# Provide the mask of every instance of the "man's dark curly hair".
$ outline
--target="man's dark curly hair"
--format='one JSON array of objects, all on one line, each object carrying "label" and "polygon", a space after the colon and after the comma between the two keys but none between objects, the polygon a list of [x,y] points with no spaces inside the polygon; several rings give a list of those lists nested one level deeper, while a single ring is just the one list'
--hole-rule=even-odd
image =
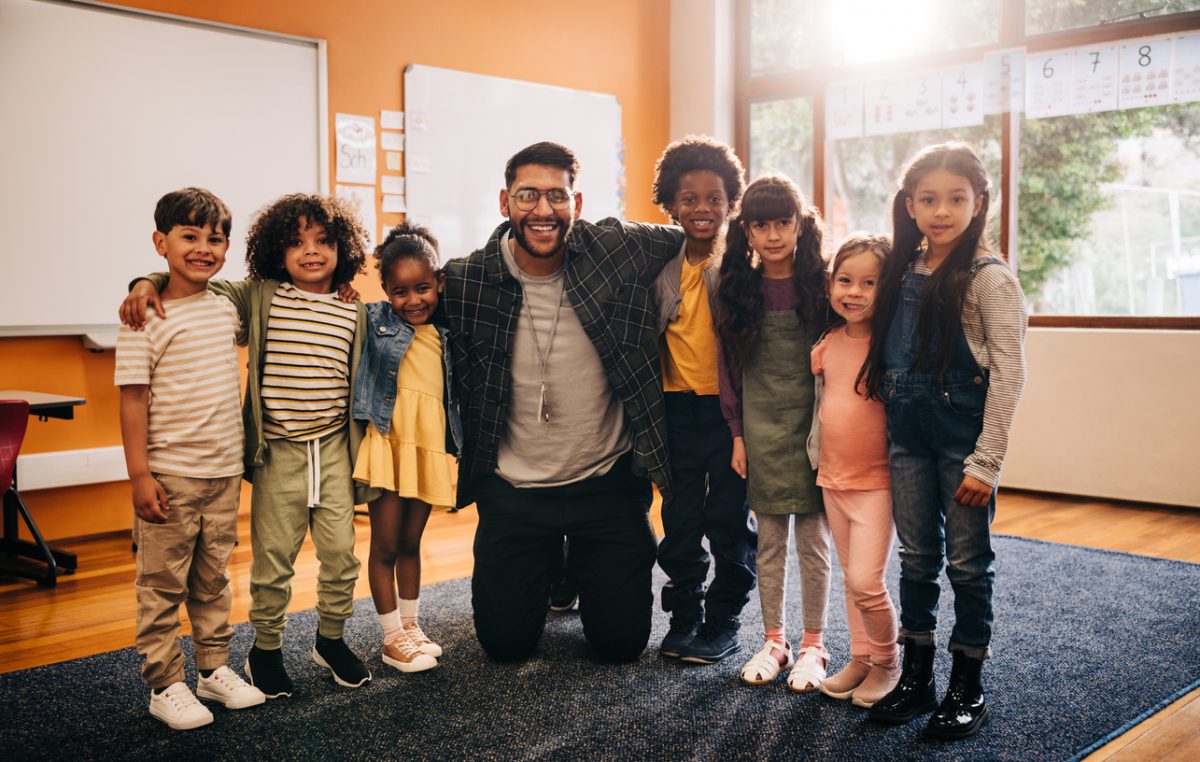
[{"label": "man's dark curly hair", "polygon": [[710,137],[690,135],[681,140],[670,144],[655,164],[656,175],[653,186],[653,201],[670,215],[669,206],[673,204],[682,176],[691,171],[710,170],[722,178],[731,212],[736,207],[745,187],[743,166],[731,147]]},{"label": "man's dark curly hair", "polygon": [[285,269],[284,254],[300,232],[300,221],[303,217],[308,225],[321,225],[336,244],[338,261],[333,276],[332,286],[336,288],[350,281],[365,268],[367,232],[348,201],[336,197],[306,194],[291,194],[282,197],[258,212],[248,232],[246,259],[249,277],[257,281],[271,279],[290,282],[291,278]]}]

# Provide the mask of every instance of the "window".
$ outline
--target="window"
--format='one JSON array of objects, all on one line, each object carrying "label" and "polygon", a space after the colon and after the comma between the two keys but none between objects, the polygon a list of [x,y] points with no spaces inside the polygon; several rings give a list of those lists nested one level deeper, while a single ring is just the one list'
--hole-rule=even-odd
[{"label": "window", "polygon": [[796,182],[806,199],[813,199],[813,135],[811,102],[806,98],[790,98],[750,104],[750,133],[749,172],[751,179],[767,172],[783,173]]},{"label": "window", "polygon": [[1034,314],[1126,316],[1200,316],[1200,103],[1024,121],[1022,128],[1020,186],[1019,271]]},{"label": "window", "polygon": [[[855,230],[891,231],[890,204],[902,164],[924,146],[953,138],[970,142],[983,157],[993,181],[990,233],[1016,266],[1036,324],[1200,328],[1200,0],[892,0],[734,0],[742,5],[740,39],[748,42],[737,84],[739,153],[747,157],[751,177],[771,168],[793,176],[823,211],[835,240]],[[978,122],[983,113],[983,125],[949,128],[938,125]],[[1002,92],[1010,70],[1014,98]]]},{"label": "window", "polygon": [[1024,0],[1025,10],[1025,30],[1027,34],[1036,35],[1080,28],[1175,14],[1200,9],[1200,0],[1088,0],[1084,3],[1077,0]]},{"label": "window", "polygon": [[[831,141],[830,162],[826,177],[827,187],[825,196],[828,201],[825,213],[832,237],[839,239],[856,230],[887,231],[891,229],[891,205],[903,165],[923,147],[948,140],[962,140],[968,142],[980,153],[992,178],[1000,177],[999,118],[991,117],[983,126],[944,130],[936,130]],[[994,194],[991,203],[990,236],[998,242],[999,194]]]}]

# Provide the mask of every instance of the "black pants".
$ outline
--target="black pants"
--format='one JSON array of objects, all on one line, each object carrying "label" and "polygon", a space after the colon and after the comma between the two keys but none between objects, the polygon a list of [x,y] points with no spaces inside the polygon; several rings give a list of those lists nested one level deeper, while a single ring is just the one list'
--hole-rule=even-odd
[{"label": "black pants", "polygon": [[585,635],[596,656],[603,661],[633,661],[643,652],[650,636],[652,599],[651,574],[655,558],[655,536],[647,515],[652,498],[649,480],[632,475],[629,456],[624,456],[605,475],[562,487],[518,489],[494,474],[481,480],[478,491],[479,521],[475,537],[472,601],[477,636],[483,649],[494,659],[505,661],[525,659],[535,651],[547,617],[550,587],[561,567],[564,534],[570,543],[569,570],[578,585],[580,614]]},{"label": "black pants", "polygon": [[[666,395],[673,497],[662,504],[664,537],[658,549],[658,563],[671,580],[662,589],[662,609],[685,621],[707,620],[721,626],[734,625],[756,582],[757,527],[746,502],[746,483],[731,467],[732,437],[720,410],[718,396],[673,392]],[[706,536],[715,562],[714,579],[706,590],[704,584],[708,574],[710,558],[701,542]]]}]

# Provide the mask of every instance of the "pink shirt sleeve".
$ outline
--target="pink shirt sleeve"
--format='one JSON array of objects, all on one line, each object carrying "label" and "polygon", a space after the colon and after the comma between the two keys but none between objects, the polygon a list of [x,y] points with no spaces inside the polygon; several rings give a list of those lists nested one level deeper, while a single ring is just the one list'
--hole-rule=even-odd
[{"label": "pink shirt sleeve", "polygon": [[825,364],[825,355],[828,342],[826,334],[811,351],[811,372],[815,375],[819,375],[823,373]]}]

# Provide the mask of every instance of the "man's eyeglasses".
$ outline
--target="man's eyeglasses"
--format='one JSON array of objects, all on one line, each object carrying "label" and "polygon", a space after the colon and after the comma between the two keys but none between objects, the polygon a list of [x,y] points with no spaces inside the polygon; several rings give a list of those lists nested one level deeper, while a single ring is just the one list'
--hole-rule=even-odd
[{"label": "man's eyeglasses", "polygon": [[555,210],[563,210],[569,207],[571,200],[571,195],[568,191],[558,188],[541,191],[531,188],[523,188],[508,195],[514,201],[518,209],[526,212],[534,210],[537,206],[541,197],[545,197],[550,207]]}]

